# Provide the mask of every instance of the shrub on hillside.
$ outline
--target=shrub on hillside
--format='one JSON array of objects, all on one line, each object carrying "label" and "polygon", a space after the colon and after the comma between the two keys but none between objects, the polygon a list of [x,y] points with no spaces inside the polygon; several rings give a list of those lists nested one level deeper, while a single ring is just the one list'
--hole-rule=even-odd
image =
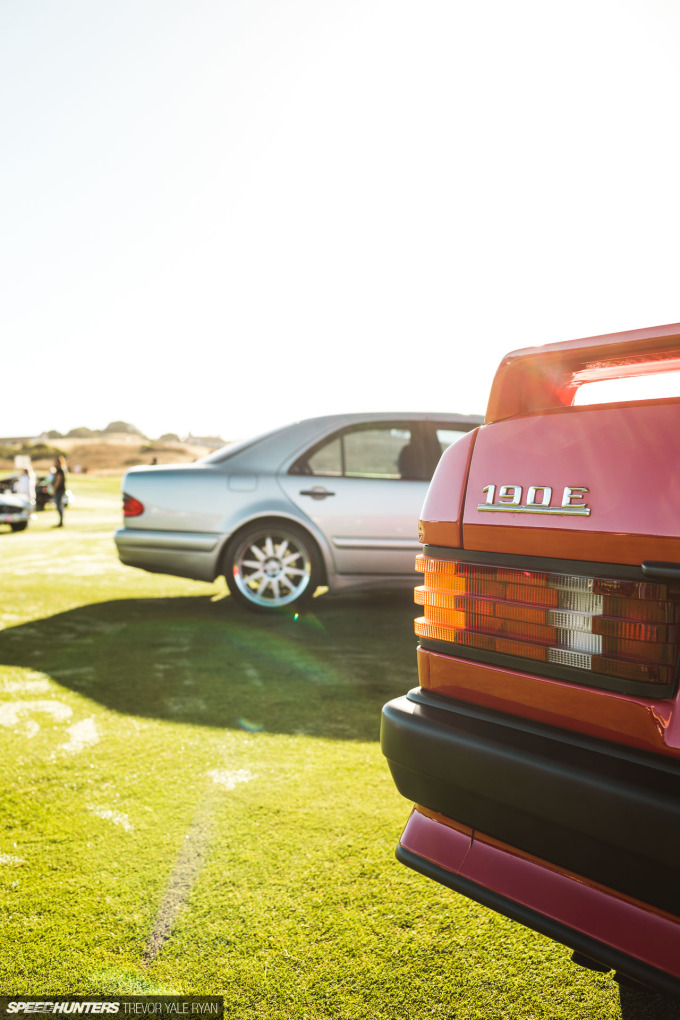
[{"label": "shrub on hillside", "polygon": [[79,427],[71,430],[67,433],[65,438],[73,438],[77,439],[90,438],[97,438],[101,436],[101,431],[97,430],[92,430],[86,427]]},{"label": "shrub on hillside", "polygon": [[144,454],[151,453],[169,453],[174,454],[180,452],[187,452],[185,447],[181,445],[179,447],[179,451],[175,444],[170,445],[164,444],[161,440],[157,440],[142,444],[139,448],[139,452]]},{"label": "shrub on hillside", "polygon": [[39,460],[52,459],[58,456],[66,456],[65,451],[57,447],[43,442],[31,443],[24,442],[19,444],[8,444],[0,445],[0,460],[13,460],[16,455],[21,455],[28,456],[33,460]]},{"label": "shrub on hillside", "polygon": [[67,456],[66,452],[62,449],[56,446],[42,442],[32,444],[24,443],[19,453],[31,456],[32,459],[42,459],[53,458],[59,456]]},{"label": "shrub on hillside", "polygon": [[118,434],[122,433],[136,435],[144,437],[144,434],[132,424],[121,421],[112,422],[104,429],[102,434],[118,433]]}]

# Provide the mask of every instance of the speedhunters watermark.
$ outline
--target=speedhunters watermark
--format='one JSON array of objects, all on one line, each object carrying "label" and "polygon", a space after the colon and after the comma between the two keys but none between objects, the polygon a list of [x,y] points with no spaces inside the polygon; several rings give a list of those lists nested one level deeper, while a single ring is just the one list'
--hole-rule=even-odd
[{"label": "speedhunters watermark", "polygon": [[113,1014],[121,1018],[153,1018],[157,1020],[182,1017],[188,1020],[223,1020],[224,1010],[224,1000],[222,996],[154,996],[150,995],[101,997],[55,996],[32,997],[18,996],[0,996],[0,1018],[11,1017],[20,1020],[29,1015],[36,1014],[44,1016],[89,1015],[95,1014],[109,1017]]}]

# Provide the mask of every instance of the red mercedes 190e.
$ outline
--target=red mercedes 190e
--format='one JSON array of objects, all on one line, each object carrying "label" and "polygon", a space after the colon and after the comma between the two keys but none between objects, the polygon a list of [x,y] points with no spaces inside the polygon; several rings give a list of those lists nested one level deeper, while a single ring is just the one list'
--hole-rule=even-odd
[{"label": "red mercedes 190e", "polygon": [[670,995],[680,995],[680,708],[677,701],[680,614],[680,398],[640,399],[585,405],[573,403],[582,384],[680,369],[680,324],[516,351],[505,358],[497,371],[484,424],[443,454],[422,510],[420,570],[425,577],[415,596],[424,614],[417,620],[419,687],[383,708],[382,745],[399,791],[415,805],[396,852],[404,864],[572,948],[575,960]]}]

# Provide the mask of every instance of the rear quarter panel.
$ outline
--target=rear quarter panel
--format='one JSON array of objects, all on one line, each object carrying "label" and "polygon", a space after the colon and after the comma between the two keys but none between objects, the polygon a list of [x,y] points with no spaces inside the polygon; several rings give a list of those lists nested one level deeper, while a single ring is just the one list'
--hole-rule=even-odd
[{"label": "rear quarter panel", "polygon": [[125,528],[153,531],[229,534],[243,522],[266,513],[286,512],[290,515],[294,508],[282,495],[272,476],[228,471],[225,465],[197,465],[193,467],[151,469],[128,472],[123,481],[123,491],[141,501],[145,508],[143,514],[125,519]]}]

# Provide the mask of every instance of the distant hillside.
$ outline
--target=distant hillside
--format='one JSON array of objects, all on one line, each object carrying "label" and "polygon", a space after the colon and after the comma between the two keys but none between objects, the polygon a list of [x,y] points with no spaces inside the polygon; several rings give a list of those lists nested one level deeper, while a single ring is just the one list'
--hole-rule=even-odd
[{"label": "distant hillside", "polygon": [[64,437],[50,436],[49,442],[27,439],[16,441],[0,440],[0,473],[5,474],[13,471],[15,454],[29,455],[37,472],[46,472],[52,464],[56,454],[61,453],[66,457],[69,470],[110,474],[119,473],[134,465],[150,464],[191,463],[214,448],[224,444],[219,441],[207,445],[194,437],[185,442],[164,437],[158,440],[148,440],[139,433],[124,432],[120,433],[109,432],[86,436],[74,436],[70,433]]},{"label": "distant hillside", "polygon": [[105,437],[111,435],[132,435],[143,439],[147,438],[144,434],[132,424],[122,421],[115,421],[110,423],[103,429],[91,429],[85,426],[81,426],[72,429],[64,435],[56,430],[51,430],[45,433],[45,438],[50,440],[73,439],[88,439]]}]

